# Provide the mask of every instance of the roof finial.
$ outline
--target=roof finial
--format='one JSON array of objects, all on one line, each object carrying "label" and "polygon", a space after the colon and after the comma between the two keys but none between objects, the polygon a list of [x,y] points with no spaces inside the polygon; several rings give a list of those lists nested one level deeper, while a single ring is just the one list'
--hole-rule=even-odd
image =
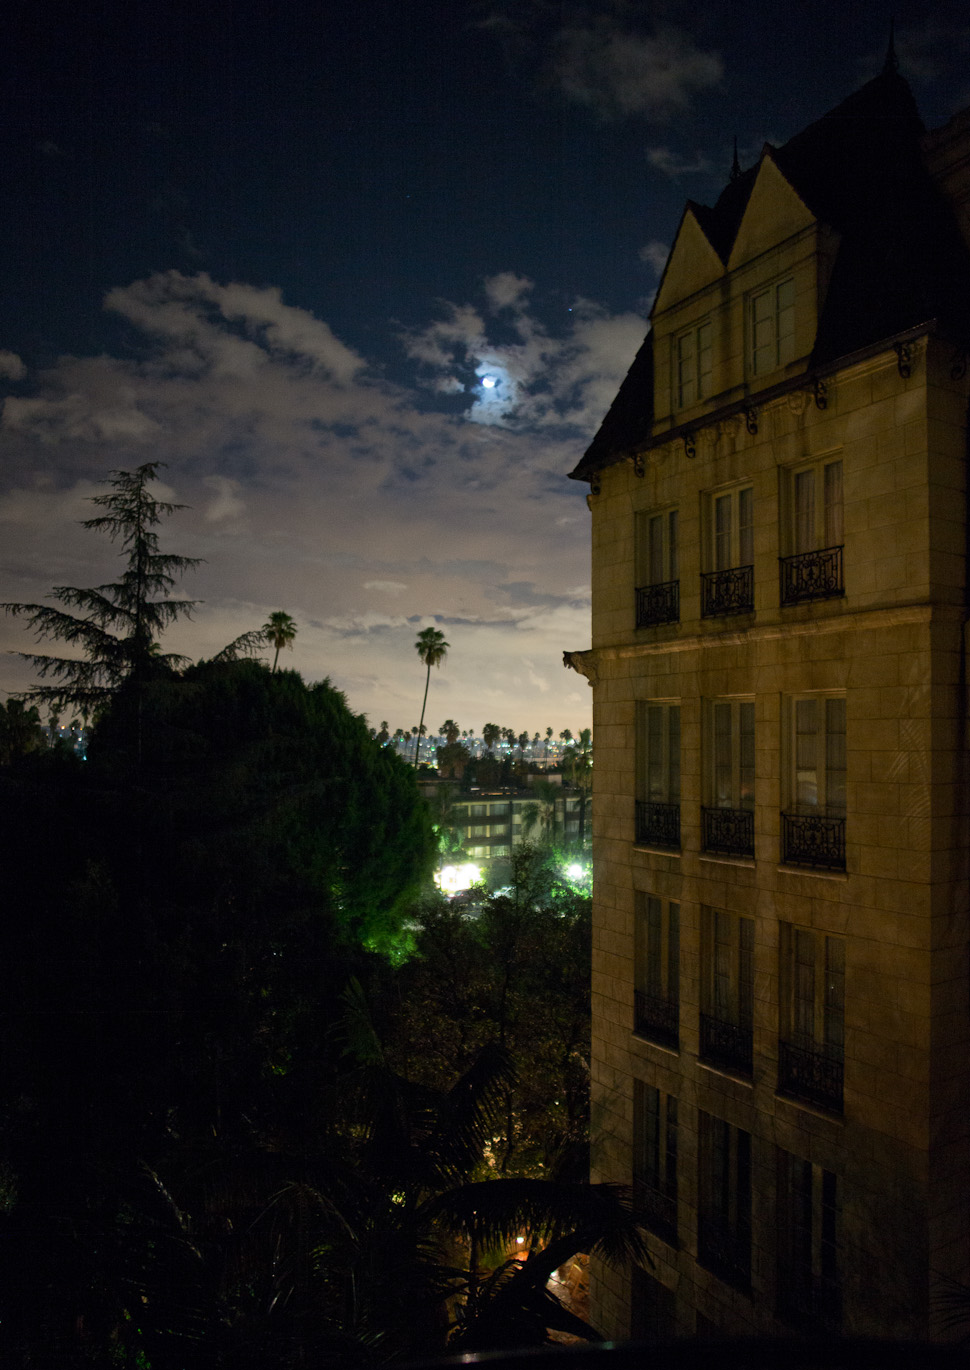
[{"label": "roof finial", "polygon": [[883,68],[883,74],[887,75],[895,73],[899,71],[899,63],[895,52],[894,39],[894,15],[890,19],[890,29],[888,46]]},{"label": "roof finial", "polygon": [[733,162],[730,174],[730,181],[734,183],[742,174],[738,156],[738,140],[736,135],[734,138],[734,149]]}]

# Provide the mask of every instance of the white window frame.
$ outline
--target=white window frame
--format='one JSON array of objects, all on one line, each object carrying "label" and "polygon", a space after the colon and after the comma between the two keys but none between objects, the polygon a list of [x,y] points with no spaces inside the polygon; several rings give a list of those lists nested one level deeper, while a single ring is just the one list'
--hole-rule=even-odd
[{"label": "white window frame", "polygon": [[670,583],[679,579],[679,511],[677,507],[669,507],[664,509],[639,512],[636,516],[636,557],[637,586],[643,586]]},{"label": "white window frame", "polygon": [[637,702],[637,798],[644,801],[671,805],[680,803],[681,757],[681,718],[679,702],[650,700]]},{"label": "white window frame", "polygon": [[750,293],[747,299],[748,351],[750,373],[756,377],[768,375],[795,358],[795,277],[788,275]]},{"label": "white window frame", "polygon": [[707,806],[713,808],[753,811],[756,768],[755,735],[755,703],[753,698],[713,698],[705,702],[705,783]]},{"label": "white window frame", "polygon": [[713,354],[714,336],[712,320],[708,316],[672,338],[672,371],[675,409],[686,409],[707,399],[713,391],[713,377],[714,367]]},{"label": "white window frame", "polygon": [[754,564],[754,499],[752,482],[746,482],[730,488],[705,492],[705,561],[707,572],[726,571]]},{"label": "white window frame", "polygon": [[785,541],[790,555],[798,555],[844,545],[843,459],[839,453],[787,468],[785,475]]},{"label": "white window frame", "polygon": [[793,814],[844,817],[846,810],[846,698],[844,694],[808,693],[789,697],[787,701],[787,811]]}]

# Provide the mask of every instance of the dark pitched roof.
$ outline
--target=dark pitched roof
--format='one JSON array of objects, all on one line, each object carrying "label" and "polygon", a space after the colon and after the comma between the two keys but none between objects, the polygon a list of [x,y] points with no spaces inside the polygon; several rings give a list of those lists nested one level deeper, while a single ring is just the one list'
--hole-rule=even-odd
[{"label": "dark pitched roof", "polygon": [[[920,153],[924,128],[908,84],[889,67],[779,149],[765,149],[814,215],[839,233],[836,259],[819,320],[811,366],[821,366],[934,319],[960,339],[970,332],[970,258],[947,200],[928,173]],[[599,431],[572,475],[582,480],[650,440],[652,424],[652,342],[649,334]],[[691,205],[701,226],[723,261],[728,259],[758,172],[757,165],[729,182],[713,207]]]}]

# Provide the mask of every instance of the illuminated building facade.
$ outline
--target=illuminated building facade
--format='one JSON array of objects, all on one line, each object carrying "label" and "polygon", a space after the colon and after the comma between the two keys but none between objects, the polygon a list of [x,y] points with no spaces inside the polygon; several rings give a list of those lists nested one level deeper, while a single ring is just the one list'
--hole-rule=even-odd
[{"label": "illuminated building facade", "polygon": [[660,285],[647,338],[575,477],[590,482],[593,544],[593,647],[566,657],[593,685],[597,750],[594,824],[593,1179],[631,1183],[654,1258],[649,1271],[593,1270],[591,1320],[610,1337],[813,1331],[919,1338],[941,1335],[935,1293],[948,1279],[970,1285],[970,1045],[966,719],[968,347],[970,332],[970,116],[927,135],[906,84],[889,62],[884,72],[826,116],[731,180],[714,208],[688,203]]}]

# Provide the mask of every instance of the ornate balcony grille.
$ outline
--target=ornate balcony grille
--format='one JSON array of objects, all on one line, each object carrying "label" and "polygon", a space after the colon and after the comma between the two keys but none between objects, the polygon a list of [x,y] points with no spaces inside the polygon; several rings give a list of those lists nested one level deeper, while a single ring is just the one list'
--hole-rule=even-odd
[{"label": "ornate balcony grille", "polygon": [[634,994],[634,1031],[639,1035],[669,1048],[678,1049],[679,1016],[679,1006],[677,1002],[651,995],[644,991],[636,990]]},{"label": "ornate balcony grille", "polygon": [[635,592],[636,598],[636,627],[646,627],[679,622],[679,581],[663,582],[637,588]]},{"label": "ornate balcony grille", "polygon": [[743,1290],[750,1288],[751,1242],[747,1224],[733,1225],[720,1214],[700,1212],[698,1216],[698,1262],[728,1284]]},{"label": "ornate balcony grille", "polygon": [[835,871],[846,870],[845,851],[845,818],[841,815],[782,813],[782,862]]},{"label": "ornate balcony grille", "polygon": [[754,857],[754,812],[748,809],[708,808],[704,807],[702,813],[704,851],[711,853],[736,856]]},{"label": "ornate balcony grille", "polygon": [[752,1030],[750,1026],[739,1026],[702,1013],[700,1017],[700,1059],[710,1063],[720,1065],[747,1075],[752,1073],[753,1061]]},{"label": "ornate balcony grille", "polygon": [[840,1329],[842,1316],[842,1296],[838,1282],[834,1279],[814,1275],[800,1268],[790,1268],[783,1264],[778,1268],[777,1285],[777,1309],[779,1317],[795,1328],[810,1333],[821,1331],[836,1332]]},{"label": "ornate balcony grille", "polygon": [[680,804],[661,803],[652,801],[636,801],[636,828],[635,835],[637,843],[676,850],[680,850]]},{"label": "ornate balcony grille", "polygon": [[647,1179],[635,1175],[633,1182],[633,1198],[636,1215],[648,1229],[672,1246],[677,1246],[677,1208],[675,1195],[666,1193],[659,1189]]},{"label": "ornate balcony grille", "polygon": [[749,565],[701,574],[701,617],[711,617],[752,612],[754,607],[754,566]]},{"label": "ornate balcony grille", "polygon": [[788,605],[844,595],[843,564],[843,545],[820,550],[798,554],[779,559],[781,605]]},{"label": "ornate balcony grille", "polygon": [[843,1089],[844,1069],[843,1060],[819,1050],[800,1047],[790,1042],[779,1041],[779,1091],[838,1113],[843,1111]]}]

